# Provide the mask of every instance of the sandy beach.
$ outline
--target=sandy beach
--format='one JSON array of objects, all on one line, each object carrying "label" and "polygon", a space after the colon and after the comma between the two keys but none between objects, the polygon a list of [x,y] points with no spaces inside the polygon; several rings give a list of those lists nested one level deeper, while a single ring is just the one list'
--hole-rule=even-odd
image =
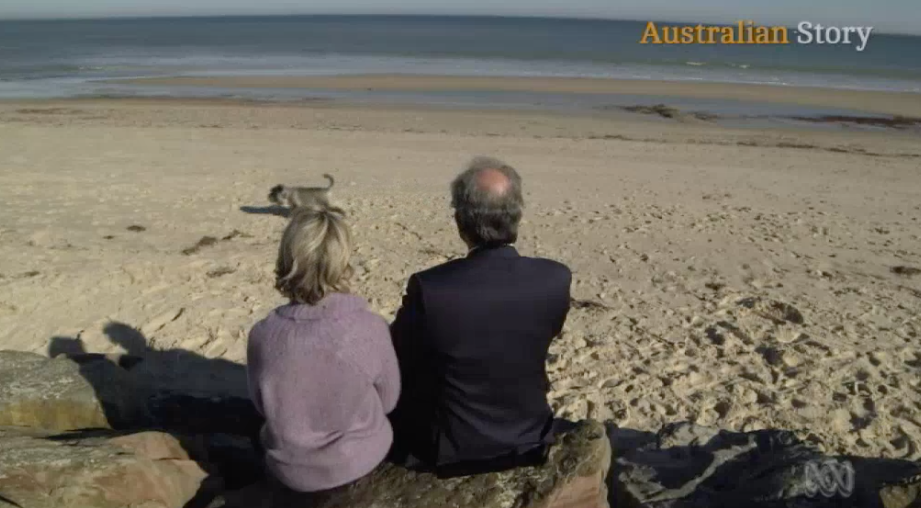
[{"label": "sandy beach", "polygon": [[[326,171],[337,178],[333,199],[349,211],[357,241],[355,290],[384,316],[393,317],[409,274],[465,253],[453,225],[447,190],[450,179],[475,154],[505,158],[523,174],[527,204],[519,251],[565,262],[574,270],[573,306],[564,334],[551,349],[552,405],[561,417],[590,417],[643,431],[684,420],[736,430],[783,427],[820,438],[829,452],[921,459],[921,227],[921,145],[917,134],[896,129],[856,130],[733,129],[707,123],[628,114],[590,115],[395,107],[307,101],[295,104],[194,100],[111,99],[0,103],[0,329],[0,348],[45,353],[54,337],[80,338],[88,352],[119,352],[110,322],[136,327],[154,350],[180,349],[243,362],[248,328],[283,300],[273,290],[273,259],[284,221],[265,199],[273,184],[320,184]],[[686,93],[837,106],[888,114],[921,115],[918,95],[705,85]],[[293,87],[445,86],[383,76],[369,82],[363,78],[290,78]],[[641,86],[646,93],[674,93],[673,84],[606,84],[608,92]],[[602,87],[588,80],[567,80],[564,89]],[[477,86],[477,77],[450,86]]]}]

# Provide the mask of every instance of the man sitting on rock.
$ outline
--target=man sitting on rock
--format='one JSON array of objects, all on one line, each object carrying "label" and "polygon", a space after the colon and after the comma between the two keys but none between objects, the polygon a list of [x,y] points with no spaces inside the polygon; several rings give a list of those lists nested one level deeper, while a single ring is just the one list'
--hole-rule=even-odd
[{"label": "man sitting on rock", "polygon": [[410,276],[402,305],[391,328],[400,367],[403,393],[392,417],[396,437],[392,457],[396,462],[432,470],[441,478],[497,471],[542,463],[553,437],[553,415],[546,398],[549,385],[545,365],[550,343],[561,331],[569,309],[571,273],[565,265],[545,259],[523,257],[514,249],[523,207],[521,178],[513,168],[498,160],[481,157],[475,159],[451,184],[452,204],[460,237],[469,247],[468,255]]}]

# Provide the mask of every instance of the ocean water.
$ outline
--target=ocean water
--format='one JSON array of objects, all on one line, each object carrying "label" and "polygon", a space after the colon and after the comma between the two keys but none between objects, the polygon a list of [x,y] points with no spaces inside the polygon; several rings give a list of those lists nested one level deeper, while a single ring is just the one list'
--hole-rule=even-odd
[{"label": "ocean water", "polygon": [[383,73],[495,76],[554,76],[752,83],[921,92],[921,37],[873,34],[865,51],[859,52],[848,46],[818,46],[640,45],[645,22],[532,18],[340,16],[295,16],[287,17],[244,17],[0,22],[0,98],[53,97],[96,95],[180,95],[227,94],[227,90],[194,90],[177,87],[134,87],[104,83],[113,78],[164,76],[281,75],[329,75]]}]

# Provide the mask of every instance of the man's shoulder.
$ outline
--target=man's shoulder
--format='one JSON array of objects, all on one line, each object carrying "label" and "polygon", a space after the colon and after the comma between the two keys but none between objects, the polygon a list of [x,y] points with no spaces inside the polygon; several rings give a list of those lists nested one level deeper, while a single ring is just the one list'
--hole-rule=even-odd
[{"label": "man's shoulder", "polygon": [[441,277],[463,269],[465,264],[466,258],[457,258],[415,273],[411,276],[420,282],[437,279]]},{"label": "man's shoulder", "polygon": [[530,257],[521,257],[520,259],[532,264],[535,268],[550,272],[554,272],[560,275],[571,276],[572,273],[570,268],[566,265],[558,261],[546,258]]},{"label": "man's shoulder", "polygon": [[[469,270],[476,270],[479,265],[466,258],[458,258],[429,268],[412,275],[419,283],[442,280],[454,276],[463,275]],[[523,266],[529,271],[539,272],[544,277],[548,277],[558,280],[571,280],[572,273],[569,267],[562,263],[551,259],[534,257],[519,256],[514,258],[514,262]]]},{"label": "man's shoulder", "polygon": [[522,258],[529,266],[526,272],[534,274],[528,278],[541,280],[537,285],[544,288],[562,291],[568,291],[572,281],[572,272],[568,266],[560,262],[545,258],[528,258]]}]

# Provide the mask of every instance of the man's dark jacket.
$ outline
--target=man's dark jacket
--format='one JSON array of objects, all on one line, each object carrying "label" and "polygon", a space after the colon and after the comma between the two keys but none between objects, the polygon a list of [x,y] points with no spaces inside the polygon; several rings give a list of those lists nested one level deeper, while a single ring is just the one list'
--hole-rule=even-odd
[{"label": "man's dark jacket", "polygon": [[413,275],[409,280],[405,297],[391,329],[402,375],[402,395],[392,417],[395,433],[395,450],[406,451],[442,476],[453,476],[506,469],[539,461],[546,446],[552,441],[552,412],[547,400],[549,385],[545,368],[550,342],[561,332],[570,304],[571,271],[564,265],[551,260],[523,257],[511,246],[475,249],[467,256]]}]

